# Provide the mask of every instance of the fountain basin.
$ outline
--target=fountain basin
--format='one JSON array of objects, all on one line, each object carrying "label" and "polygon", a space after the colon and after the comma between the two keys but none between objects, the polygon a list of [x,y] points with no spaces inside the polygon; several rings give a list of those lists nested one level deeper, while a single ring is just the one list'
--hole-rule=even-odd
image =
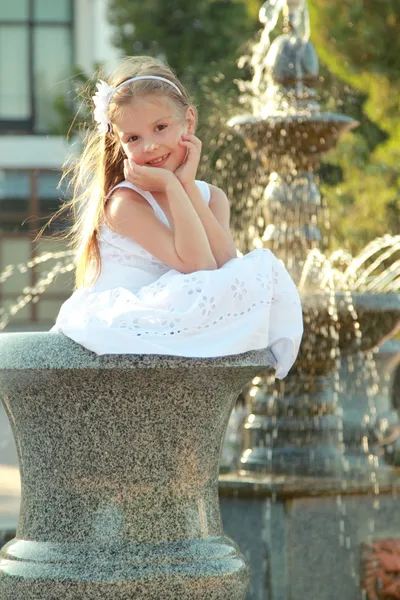
[{"label": "fountain basin", "polygon": [[291,112],[290,107],[284,112],[275,114],[271,113],[264,116],[242,115],[232,118],[228,123],[248,144],[252,149],[257,150],[266,157],[276,160],[280,157],[289,155],[296,162],[296,155],[307,156],[309,161],[311,155],[319,155],[334,148],[340,136],[344,133],[356,127],[359,123],[352,118],[339,114],[304,110],[300,111],[296,108]]},{"label": "fountain basin", "polygon": [[[395,334],[400,329],[400,294],[357,292],[334,292],[338,316],[338,324],[339,346],[343,355],[370,350],[381,345]],[[329,313],[331,301],[330,295],[321,293],[308,293],[301,297],[305,315],[309,315],[313,324],[313,330],[323,331],[329,323],[330,317]],[[319,322],[316,327],[316,318]],[[307,330],[307,322],[304,329]],[[307,339],[307,333],[303,336]],[[321,335],[321,343],[324,338]],[[351,312],[354,307],[355,313]],[[318,347],[318,340],[315,345]]]},{"label": "fountain basin", "polygon": [[0,393],[16,441],[21,477],[21,507],[16,536],[0,550],[0,597],[4,600],[38,600],[111,597],[116,600],[131,598],[193,599],[208,597],[215,599],[244,599],[248,585],[249,569],[235,542],[223,534],[218,497],[219,462],[223,439],[231,410],[243,385],[255,375],[269,370],[274,361],[268,350],[215,359],[193,359],[150,355],[98,356],[58,333],[16,333],[0,335]]}]

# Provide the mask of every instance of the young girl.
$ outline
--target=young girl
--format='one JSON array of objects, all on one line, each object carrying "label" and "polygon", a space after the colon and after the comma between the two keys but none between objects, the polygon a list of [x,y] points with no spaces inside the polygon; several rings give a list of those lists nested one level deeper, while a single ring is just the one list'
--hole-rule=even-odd
[{"label": "young girl", "polygon": [[257,249],[238,259],[229,226],[229,204],[223,190],[195,178],[201,154],[201,141],[195,136],[197,115],[186,90],[167,66],[150,57],[127,57],[108,84],[102,81],[97,86],[94,115],[99,127],[89,135],[85,150],[75,170],[73,207],[77,216],[72,235],[77,258],[75,292],[62,306],[53,330],[60,332],[97,354],[153,354],[192,357],[213,357],[236,354],[269,346],[276,358],[276,376],[283,379],[296,359],[303,330],[301,305],[296,287],[285,269],[268,249]]}]

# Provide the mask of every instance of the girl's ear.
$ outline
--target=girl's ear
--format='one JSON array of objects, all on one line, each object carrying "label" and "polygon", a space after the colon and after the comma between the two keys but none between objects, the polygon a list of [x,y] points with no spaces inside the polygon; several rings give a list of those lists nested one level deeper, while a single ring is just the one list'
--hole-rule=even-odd
[{"label": "girl's ear", "polygon": [[190,134],[194,134],[196,129],[197,123],[197,112],[195,108],[191,106],[187,109],[186,113],[187,133]]}]

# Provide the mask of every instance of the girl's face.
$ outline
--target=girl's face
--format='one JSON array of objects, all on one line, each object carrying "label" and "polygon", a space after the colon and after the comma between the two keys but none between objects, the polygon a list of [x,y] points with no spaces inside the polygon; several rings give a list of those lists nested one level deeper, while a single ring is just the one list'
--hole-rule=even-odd
[{"label": "girl's face", "polygon": [[114,129],[120,140],[123,150],[127,157],[139,165],[168,169],[173,172],[184,162],[187,148],[179,144],[182,134],[189,133],[194,133],[196,118],[193,108],[189,107],[184,116],[175,104],[167,95],[150,95],[133,98],[128,106],[123,111],[120,118],[114,124]]}]

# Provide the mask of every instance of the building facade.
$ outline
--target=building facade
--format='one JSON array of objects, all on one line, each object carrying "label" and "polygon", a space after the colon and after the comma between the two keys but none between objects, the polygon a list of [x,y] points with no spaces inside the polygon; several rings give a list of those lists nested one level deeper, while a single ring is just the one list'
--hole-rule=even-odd
[{"label": "building facade", "polygon": [[[120,53],[112,45],[113,31],[108,22],[108,0],[4,0],[0,0],[0,310],[15,310],[19,299],[55,265],[54,260],[44,262],[30,269],[15,269],[12,276],[5,278],[4,271],[8,265],[24,265],[37,255],[66,249],[64,243],[44,238],[34,242],[37,233],[60,206],[63,190],[58,188],[63,165],[74,150],[61,133],[60,116],[56,109],[59,98],[71,98],[73,73],[77,68],[87,75],[91,75],[98,64],[103,64],[106,71],[112,68]],[[70,294],[73,287],[73,272],[57,277],[40,298],[40,302],[30,302],[16,312],[5,330],[31,329],[46,330],[52,325],[61,303]]]}]

